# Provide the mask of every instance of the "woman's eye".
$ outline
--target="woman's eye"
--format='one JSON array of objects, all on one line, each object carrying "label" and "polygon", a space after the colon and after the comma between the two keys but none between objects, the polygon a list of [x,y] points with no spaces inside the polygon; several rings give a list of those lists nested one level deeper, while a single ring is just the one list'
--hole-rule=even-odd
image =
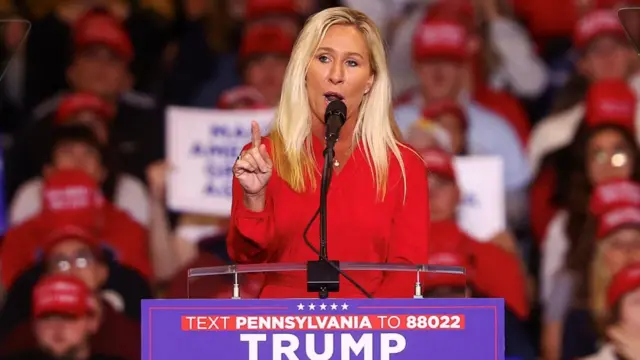
[{"label": "woman's eye", "polygon": [[320,55],[318,58],[319,61],[323,63],[325,63],[329,61],[329,58],[325,55]]},{"label": "woman's eye", "polygon": [[358,64],[357,62],[352,60],[348,60],[347,63],[347,65],[351,67],[355,67],[359,65]]}]

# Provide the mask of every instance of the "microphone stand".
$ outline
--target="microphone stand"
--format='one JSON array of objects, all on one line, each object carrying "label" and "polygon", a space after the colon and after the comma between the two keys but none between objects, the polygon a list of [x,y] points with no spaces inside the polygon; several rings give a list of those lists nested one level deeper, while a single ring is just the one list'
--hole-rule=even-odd
[{"label": "microphone stand", "polygon": [[326,147],[324,151],[324,163],[321,182],[320,201],[320,259],[328,257],[327,250],[327,198],[329,187],[333,173],[333,165],[335,154],[334,148],[336,140],[328,138]]},{"label": "microphone stand", "polygon": [[335,153],[334,147],[338,137],[335,135],[326,137],[326,146],[324,152],[324,163],[322,175],[320,194],[320,208],[319,212],[320,220],[320,238],[319,261],[309,261],[307,266],[308,282],[308,291],[317,291],[319,299],[324,299],[328,298],[330,292],[339,292],[339,261],[328,261],[327,240],[327,197],[331,180],[333,173],[333,165]]}]

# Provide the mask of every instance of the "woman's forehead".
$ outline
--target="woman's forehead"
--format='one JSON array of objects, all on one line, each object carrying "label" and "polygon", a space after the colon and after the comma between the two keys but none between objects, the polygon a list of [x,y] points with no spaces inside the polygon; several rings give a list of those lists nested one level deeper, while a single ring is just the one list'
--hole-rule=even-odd
[{"label": "woman's forehead", "polygon": [[68,238],[55,245],[51,250],[52,254],[75,252],[91,248],[86,244],[86,242],[80,239],[76,238]]},{"label": "woman's forehead", "polygon": [[330,27],[327,31],[325,35],[321,40],[318,46],[319,49],[328,50],[341,54],[357,54],[367,59],[369,52],[369,47],[362,32],[355,26],[351,25],[342,25],[338,24]]},{"label": "woman's forehead", "polygon": [[620,132],[613,129],[602,129],[591,136],[589,140],[589,144],[594,147],[602,147],[616,145],[624,142],[624,138],[622,136]]}]

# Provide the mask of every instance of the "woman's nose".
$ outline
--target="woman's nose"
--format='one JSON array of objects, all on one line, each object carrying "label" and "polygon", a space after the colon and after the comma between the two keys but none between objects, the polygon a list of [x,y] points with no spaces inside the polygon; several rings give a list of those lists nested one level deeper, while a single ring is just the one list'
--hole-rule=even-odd
[{"label": "woman's nose", "polygon": [[335,61],[332,65],[331,70],[329,76],[329,81],[333,84],[335,85],[340,84],[344,82],[344,69],[341,63]]}]

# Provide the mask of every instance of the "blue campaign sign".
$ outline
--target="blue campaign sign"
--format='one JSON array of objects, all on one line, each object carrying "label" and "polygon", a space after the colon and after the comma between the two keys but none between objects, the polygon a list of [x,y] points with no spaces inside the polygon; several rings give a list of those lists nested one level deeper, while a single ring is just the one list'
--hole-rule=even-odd
[{"label": "blue campaign sign", "polygon": [[185,359],[200,360],[216,358],[228,360],[296,360],[300,359],[319,360],[411,360],[428,358],[442,360],[466,360],[473,359],[504,360],[504,301],[500,299],[405,299],[383,300],[308,299],[300,300],[142,300],[143,333],[142,358],[146,360]]}]

